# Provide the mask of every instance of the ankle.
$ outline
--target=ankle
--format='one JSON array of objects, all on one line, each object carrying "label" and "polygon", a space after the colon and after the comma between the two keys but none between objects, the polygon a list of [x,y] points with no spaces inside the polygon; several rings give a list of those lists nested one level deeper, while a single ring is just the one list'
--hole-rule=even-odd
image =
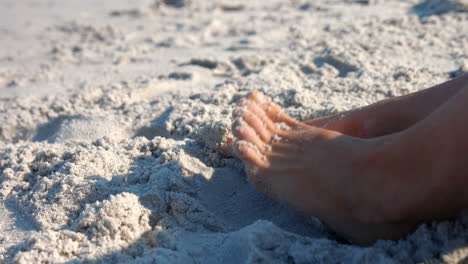
[{"label": "ankle", "polygon": [[363,111],[362,117],[363,129],[369,137],[366,138],[370,138],[382,136],[398,132],[410,126],[413,122],[409,121],[412,119],[408,116],[411,111],[407,109],[408,106],[399,99],[393,98],[386,99],[371,105]]}]

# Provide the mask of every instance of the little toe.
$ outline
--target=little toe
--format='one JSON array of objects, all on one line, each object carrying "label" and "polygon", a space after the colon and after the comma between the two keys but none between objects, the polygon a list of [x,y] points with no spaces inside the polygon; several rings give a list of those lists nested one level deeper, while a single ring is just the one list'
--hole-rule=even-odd
[{"label": "little toe", "polygon": [[234,156],[234,154],[232,150],[233,149],[232,146],[235,140],[233,137],[230,137],[226,139],[220,144],[215,146],[214,148],[222,154],[226,156]]},{"label": "little toe", "polygon": [[257,146],[248,141],[243,140],[239,140],[233,143],[233,150],[237,157],[247,163],[247,165],[257,167],[264,168],[268,168],[270,165],[268,161],[265,156],[261,153]]}]

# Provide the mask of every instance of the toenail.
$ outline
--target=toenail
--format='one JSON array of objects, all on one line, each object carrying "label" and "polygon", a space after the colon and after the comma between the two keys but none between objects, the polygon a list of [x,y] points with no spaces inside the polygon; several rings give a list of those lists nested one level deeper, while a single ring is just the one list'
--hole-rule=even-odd
[{"label": "toenail", "polygon": [[236,104],[236,106],[243,106],[247,105],[248,102],[249,101],[244,98],[240,99]]},{"label": "toenail", "polygon": [[281,111],[278,111],[274,116],[274,121],[275,123],[281,113]]},{"label": "toenail", "polygon": [[244,120],[241,119],[237,119],[233,122],[232,126],[232,130],[235,132],[241,132],[242,127],[244,124],[245,123]]},{"label": "toenail", "polygon": [[254,91],[250,91],[248,95],[249,98],[254,97],[256,97],[260,92],[256,90],[252,90]]},{"label": "toenail", "polygon": [[242,106],[243,107],[236,107],[233,112],[232,116],[235,117],[239,117],[241,116],[247,111],[246,107]]},{"label": "toenail", "polygon": [[235,152],[245,151],[251,146],[249,145],[253,145],[252,148],[254,145],[247,141],[243,140],[238,140],[233,144],[233,148]]},{"label": "toenail", "polygon": [[[281,110],[278,111],[273,115],[272,120],[273,122],[277,122],[276,121],[281,113]],[[269,113],[272,111],[273,111],[275,110],[271,108],[275,107],[271,104],[267,107],[266,112]]]},{"label": "toenail", "polygon": [[263,103],[265,100],[265,98],[262,93],[258,92],[259,91],[256,91],[252,92],[252,93],[250,97],[259,101]]},{"label": "toenail", "polygon": [[250,129],[253,130],[253,128],[241,117],[237,119],[236,119],[233,124],[232,127],[233,131],[235,131],[241,133],[247,133],[249,128]]}]

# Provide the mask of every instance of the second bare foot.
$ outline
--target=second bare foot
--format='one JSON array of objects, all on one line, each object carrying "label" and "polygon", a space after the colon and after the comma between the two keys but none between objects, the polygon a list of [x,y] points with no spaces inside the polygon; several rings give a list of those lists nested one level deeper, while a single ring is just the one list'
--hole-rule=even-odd
[{"label": "second bare foot", "polygon": [[[278,106],[258,92],[255,92],[240,102],[234,112],[233,132],[236,138],[233,144],[234,153],[244,161],[251,182],[260,189],[277,199],[281,200],[309,215],[319,217],[343,236],[356,243],[367,245],[379,238],[395,239],[410,231],[415,224],[385,223],[385,214],[381,207],[378,190],[369,186],[361,172],[360,157],[370,151],[371,146],[365,140],[345,135],[339,132],[320,128],[301,123],[285,115]],[[282,127],[277,125],[278,120],[288,126]]]}]

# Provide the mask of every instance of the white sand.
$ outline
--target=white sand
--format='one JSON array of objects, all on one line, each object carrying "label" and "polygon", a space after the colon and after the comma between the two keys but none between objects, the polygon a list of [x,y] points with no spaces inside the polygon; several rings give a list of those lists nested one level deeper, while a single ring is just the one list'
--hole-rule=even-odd
[{"label": "white sand", "polygon": [[31,263],[95,263],[391,263],[428,261],[454,263],[468,258],[468,213],[448,221],[428,223],[401,241],[381,241],[369,248],[356,247],[340,240],[315,218],[306,217],[271,200],[254,190],[247,182],[241,162],[213,150],[229,134],[230,114],[236,101],[254,88],[270,96],[296,118],[303,120],[368,104],[384,98],[418,90],[443,81],[468,70],[468,5],[467,1],[417,0],[268,1],[142,0],[73,1],[45,0],[1,0],[0,8],[0,262]]}]

